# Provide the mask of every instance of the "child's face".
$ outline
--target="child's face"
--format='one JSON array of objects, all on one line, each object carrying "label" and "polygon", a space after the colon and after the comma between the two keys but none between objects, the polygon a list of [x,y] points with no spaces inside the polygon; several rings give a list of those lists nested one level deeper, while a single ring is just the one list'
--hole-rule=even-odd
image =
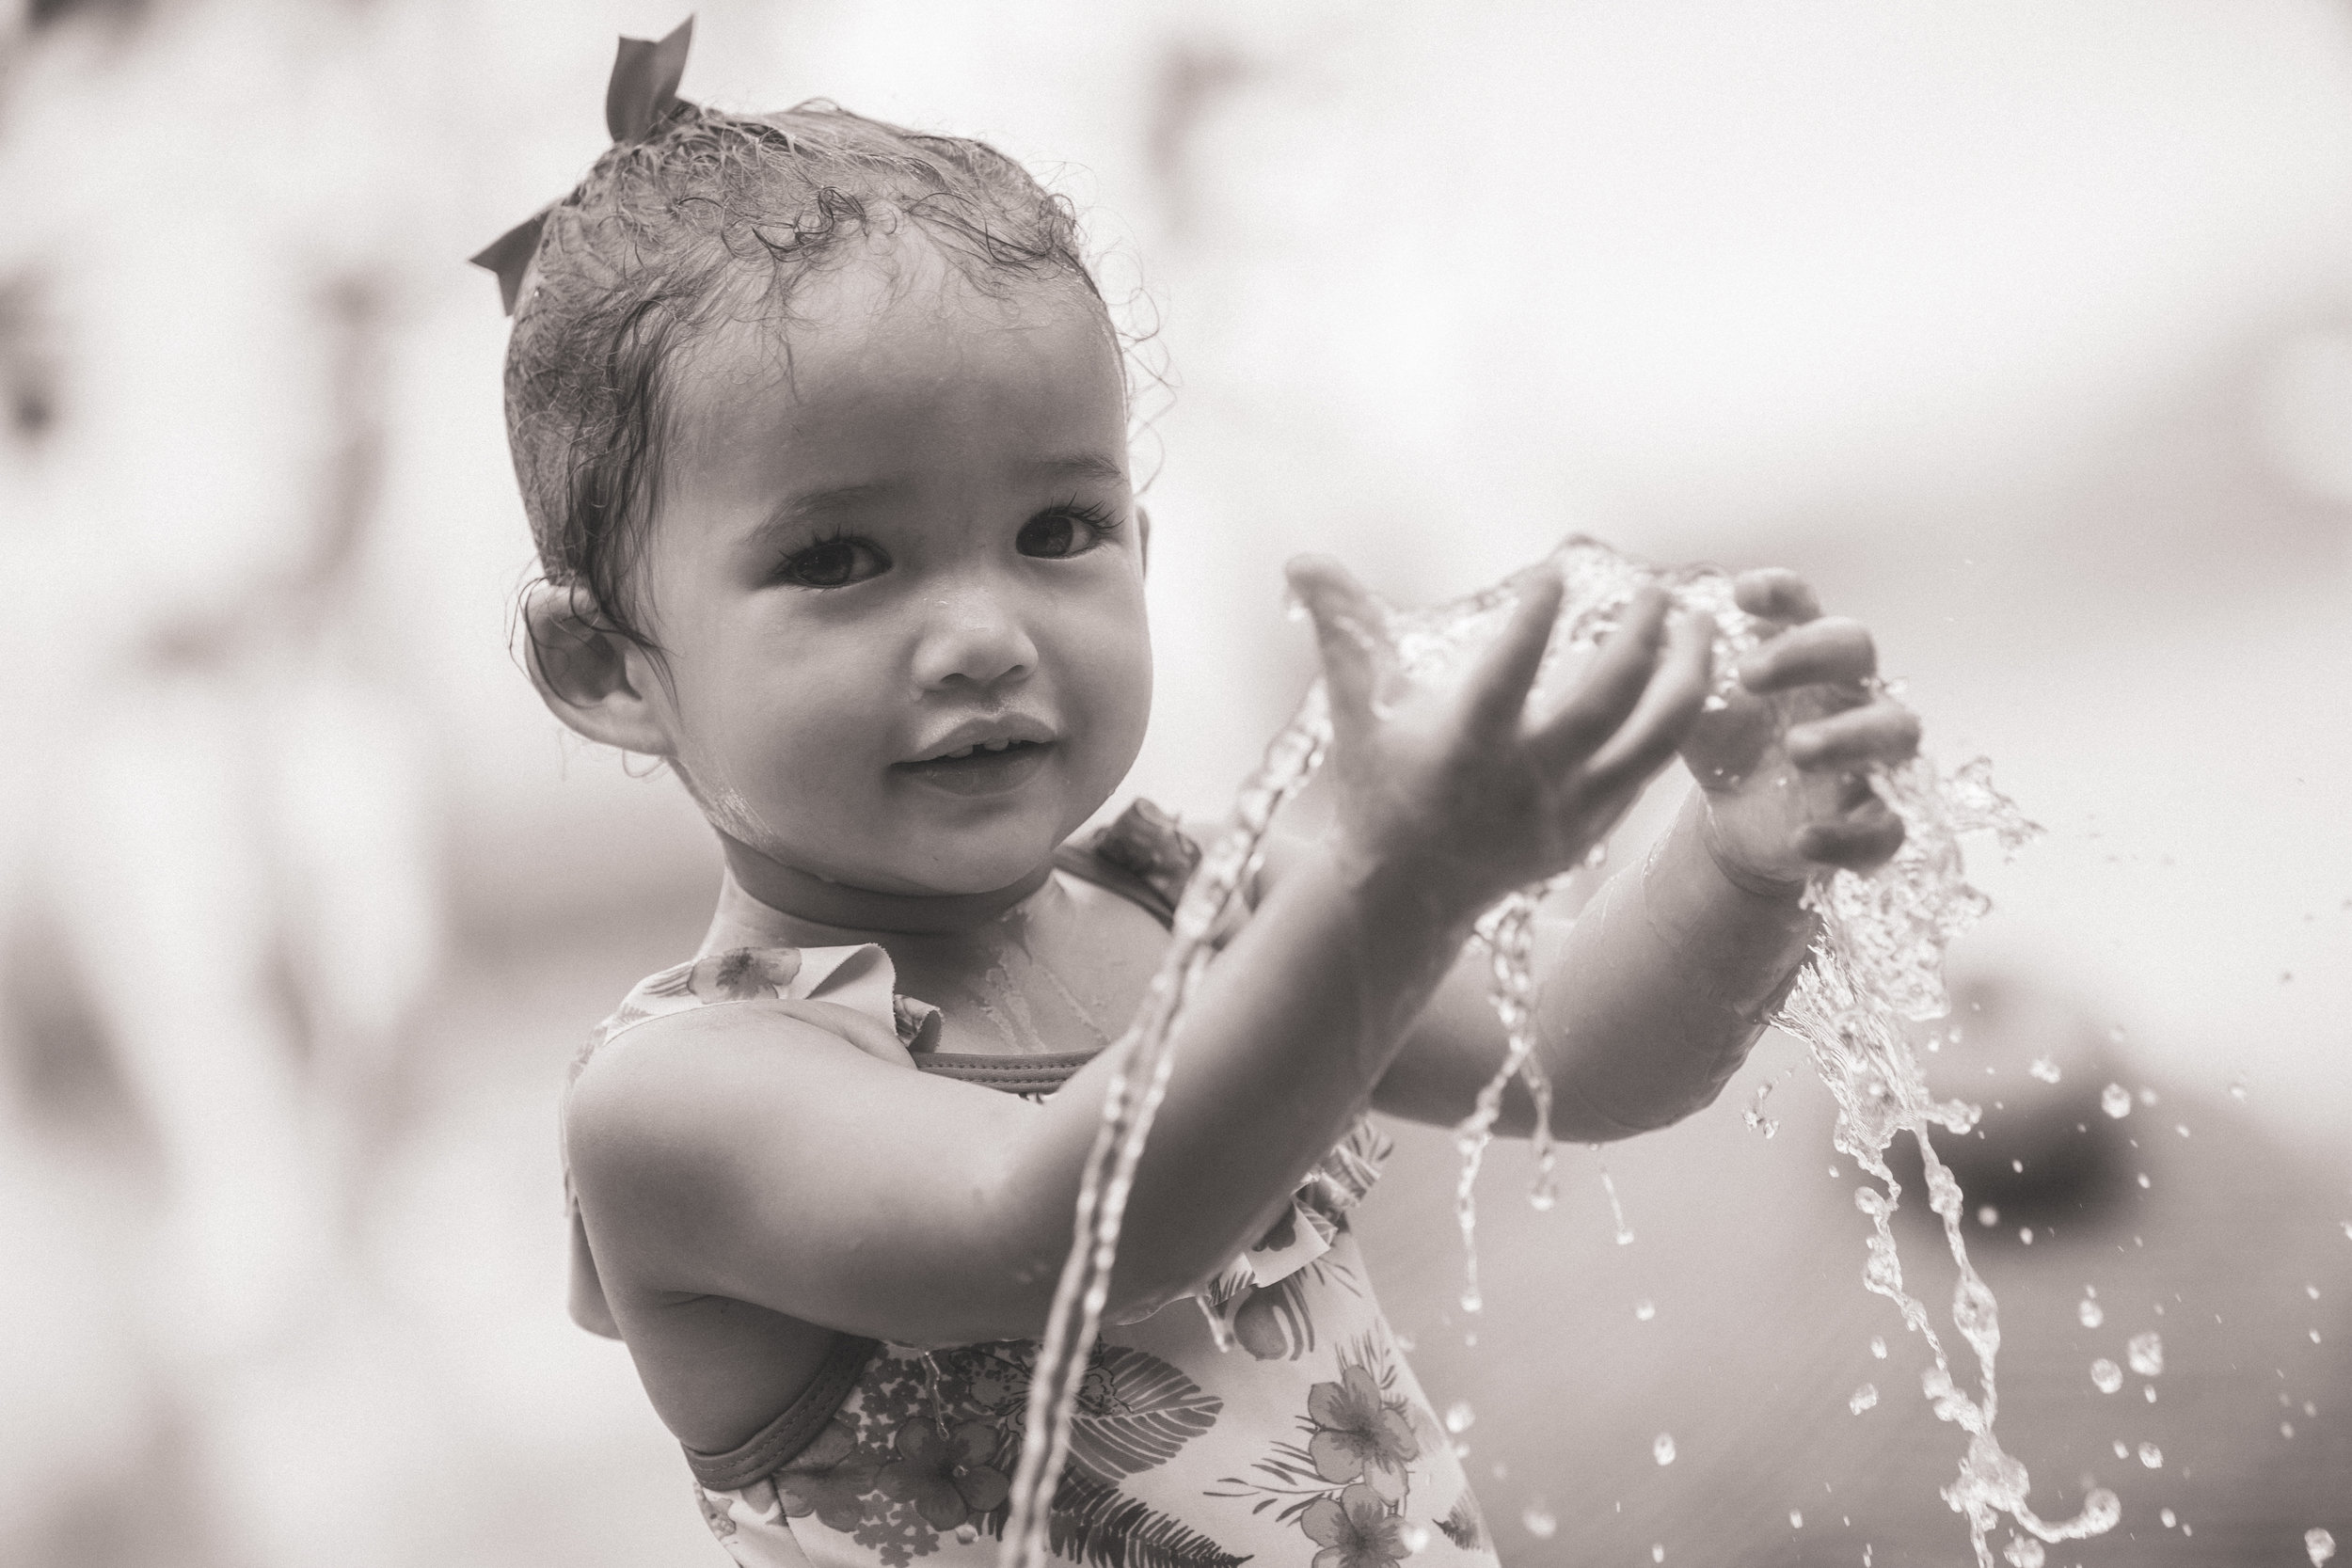
[{"label": "child's face", "polygon": [[679,771],[734,850],[860,889],[914,895],[992,893],[1036,872],[1122,779],[1142,741],[1152,688],[1139,531],[1128,476],[1123,393],[1117,350],[1097,306],[1072,287],[1024,285],[1000,301],[978,293],[919,239],[877,243],[885,267],[856,261],[803,291],[788,330],[736,325],[710,333],[685,355],[643,585],[669,679],[659,702]]}]

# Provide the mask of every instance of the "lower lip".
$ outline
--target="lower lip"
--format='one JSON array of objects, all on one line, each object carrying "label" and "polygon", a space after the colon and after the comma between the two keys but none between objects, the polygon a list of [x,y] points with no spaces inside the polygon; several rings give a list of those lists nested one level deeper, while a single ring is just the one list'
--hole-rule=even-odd
[{"label": "lower lip", "polygon": [[993,796],[1016,790],[1034,777],[1043,766],[1052,748],[1049,744],[1015,745],[998,752],[976,751],[968,757],[895,764],[893,771],[951,794],[969,797]]}]

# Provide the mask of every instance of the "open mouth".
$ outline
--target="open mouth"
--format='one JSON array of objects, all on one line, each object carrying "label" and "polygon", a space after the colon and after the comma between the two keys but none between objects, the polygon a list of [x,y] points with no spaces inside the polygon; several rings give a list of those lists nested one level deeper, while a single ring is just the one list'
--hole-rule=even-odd
[{"label": "open mouth", "polygon": [[893,765],[892,770],[960,795],[993,794],[1015,788],[1036,774],[1052,750],[1053,742],[1020,740],[997,740],[970,744],[932,757]]}]

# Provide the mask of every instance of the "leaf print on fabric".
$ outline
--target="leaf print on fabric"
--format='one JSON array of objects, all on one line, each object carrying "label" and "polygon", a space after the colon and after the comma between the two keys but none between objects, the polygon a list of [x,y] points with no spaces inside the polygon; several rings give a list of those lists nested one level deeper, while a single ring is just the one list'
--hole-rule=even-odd
[{"label": "leaf print on fabric", "polygon": [[1437,1528],[1456,1546],[1466,1551],[1480,1550],[1486,1544],[1486,1532],[1482,1513],[1472,1493],[1466,1489],[1446,1514],[1437,1522]]},{"label": "leaf print on fabric", "polygon": [[996,1428],[985,1422],[967,1422],[944,1434],[927,1421],[914,1419],[899,1429],[894,1444],[898,1457],[881,1468],[876,1486],[886,1497],[911,1505],[934,1530],[947,1531],[964,1524],[974,1513],[989,1512],[1006,1501],[1009,1478],[993,1464],[1000,1442]]},{"label": "leaf print on fabric", "polygon": [[1315,1345],[1315,1335],[1306,1291],[1307,1275],[1291,1275],[1271,1285],[1251,1290],[1231,1315],[1231,1325],[1234,1339],[1257,1360],[1295,1359]]},{"label": "leaf print on fabric", "polygon": [[836,1417],[791,1462],[775,1472],[774,1482],[786,1516],[797,1518],[812,1514],[826,1527],[846,1532],[854,1528],[865,1510],[859,1498],[874,1489],[882,1462],[879,1456],[858,1449],[850,1424]]},{"label": "leaf print on fabric", "polygon": [[1222,1400],[1202,1390],[1189,1376],[1168,1362],[1136,1348],[1098,1342],[1080,1389],[1071,1441],[1071,1457],[1108,1482],[1166,1463],[1193,1439],[1211,1430],[1223,1407]]},{"label": "leaf print on fabric", "polygon": [[1359,1483],[1345,1488],[1337,1499],[1324,1498],[1311,1505],[1300,1518],[1302,1530],[1322,1548],[1313,1558],[1312,1568],[1387,1568],[1410,1554],[1405,1540],[1405,1520],[1369,1487]]},{"label": "leaf print on fabric", "polygon": [[1392,1403],[1383,1399],[1381,1386],[1364,1364],[1343,1362],[1343,1377],[1338,1383],[1319,1383],[1310,1390],[1308,1414],[1316,1429],[1307,1447],[1318,1474],[1331,1482],[1352,1482],[1360,1480],[1386,1502],[1403,1498],[1407,1485],[1406,1466],[1421,1454],[1421,1443],[1399,1401]]},{"label": "leaf print on fabric", "polygon": [[1048,1513],[1049,1548],[1054,1554],[1091,1568],[1239,1568],[1249,1557],[1235,1555],[1174,1518],[1155,1511],[1083,1468],[1072,1466],[1057,1488]]}]

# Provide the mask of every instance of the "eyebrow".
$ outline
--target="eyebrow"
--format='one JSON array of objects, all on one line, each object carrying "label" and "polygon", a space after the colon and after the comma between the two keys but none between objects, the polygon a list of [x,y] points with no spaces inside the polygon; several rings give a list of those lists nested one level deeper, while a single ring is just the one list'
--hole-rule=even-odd
[{"label": "eyebrow", "polygon": [[1113,458],[1098,452],[1086,452],[1035,460],[1023,466],[1032,472],[1057,477],[1087,478],[1120,482],[1127,477],[1125,467]]}]

